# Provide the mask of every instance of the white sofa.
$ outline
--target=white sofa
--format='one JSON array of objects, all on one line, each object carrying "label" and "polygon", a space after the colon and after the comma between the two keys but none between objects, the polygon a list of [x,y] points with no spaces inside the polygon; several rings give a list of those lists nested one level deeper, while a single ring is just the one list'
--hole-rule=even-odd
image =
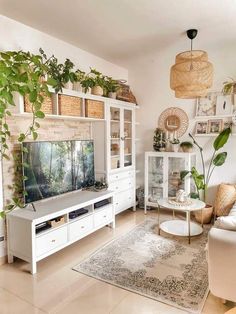
[{"label": "white sofa", "polygon": [[231,231],[217,228],[213,227],[209,232],[208,251],[208,268],[209,284],[210,290],[212,294],[223,299],[231,301],[236,302],[236,231]]}]

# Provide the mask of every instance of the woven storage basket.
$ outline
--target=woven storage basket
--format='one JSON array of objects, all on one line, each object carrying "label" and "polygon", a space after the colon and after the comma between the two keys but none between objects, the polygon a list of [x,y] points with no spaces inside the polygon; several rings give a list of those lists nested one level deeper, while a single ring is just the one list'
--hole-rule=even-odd
[{"label": "woven storage basket", "polygon": [[[41,107],[41,111],[42,111],[46,114],[52,114],[53,112],[53,103],[52,94],[49,96],[44,96],[44,100]],[[28,112],[32,113],[32,106],[30,102],[28,97],[25,97],[24,100],[24,112]]]},{"label": "woven storage basket", "polygon": [[199,211],[194,212],[194,214],[196,221],[200,223],[203,222],[203,224],[207,224],[211,222],[213,211],[213,207],[209,205],[206,205],[208,206],[204,208],[203,211],[199,210]]},{"label": "woven storage basket", "polygon": [[58,99],[59,113],[60,115],[71,116],[81,116],[81,109],[82,99],[78,97],[71,96],[65,95],[58,95]]},{"label": "woven storage basket", "polygon": [[120,87],[117,91],[117,95],[116,96],[117,99],[133,103],[137,103],[136,99],[131,90],[129,86],[125,84],[120,83]]},{"label": "woven storage basket", "polygon": [[224,216],[228,215],[233,205],[236,200],[236,185],[223,183],[219,185],[218,188],[214,204],[215,215],[218,216]]},{"label": "woven storage basket", "polygon": [[104,102],[100,101],[93,100],[87,99],[85,101],[85,116],[88,117],[93,118],[104,119]]}]

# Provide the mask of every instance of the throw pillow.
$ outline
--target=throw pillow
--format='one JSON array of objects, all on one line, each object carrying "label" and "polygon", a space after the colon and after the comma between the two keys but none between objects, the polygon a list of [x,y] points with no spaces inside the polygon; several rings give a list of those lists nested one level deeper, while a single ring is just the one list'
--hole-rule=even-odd
[{"label": "throw pillow", "polygon": [[236,204],[235,202],[231,210],[230,211],[228,216],[224,216],[218,217],[215,223],[215,226],[219,228],[227,230],[231,230],[236,231]]},{"label": "throw pillow", "polygon": [[218,188],[214,204],[214,208],[216,216],[224,216],[228,215],[233,205],[236,200],[236,185],[223,183],[219,185]]}]

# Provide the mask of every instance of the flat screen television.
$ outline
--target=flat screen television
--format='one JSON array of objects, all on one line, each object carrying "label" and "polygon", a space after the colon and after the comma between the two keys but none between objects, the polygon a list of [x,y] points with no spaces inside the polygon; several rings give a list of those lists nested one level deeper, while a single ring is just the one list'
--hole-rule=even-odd
[{"label": "flat screen television", "polygon": [[23,173],[28,179],[24,183],[24,190],[27,192],[25,196],[25,203],[35,202],[36,201],[68,192],[81,189],[93,185],[95,180],[94,169],[94,148],[93,141],[81,140],[74,140],[72,141],[59,141],[37,142],[26,142],[21,145],[26,148],[28,152],[23,149]]}]

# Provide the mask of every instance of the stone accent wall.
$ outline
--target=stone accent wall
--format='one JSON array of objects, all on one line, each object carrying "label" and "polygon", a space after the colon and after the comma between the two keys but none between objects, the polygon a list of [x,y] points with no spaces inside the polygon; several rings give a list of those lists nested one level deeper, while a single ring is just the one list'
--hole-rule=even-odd
[{"label": "stone accent wall", "polygon": [[[91,124],[87,122],[80,122],[75,120],[69,119],[65,119],[46,118],[37,120],[40,124],[40,128],[38,131],[39,136],[37,141],[66,140],[74,140],[78,139],[87,140],[91,139]],[[5,160],[3,162],[3,182],[4,204],[12,198],[12,189],[11,191],[12,182],[14,182],[14,165],[12,157],[12,152],[21,148],[17,142],[17,138],[19,133],[24,132],[27,128],[31,121],[30,117],[24,116],[13,116],[8,118],[8,124],[12,134],[9,145],[10,149],[10,153],[9,154],[11,158],[9,161]]]}]

